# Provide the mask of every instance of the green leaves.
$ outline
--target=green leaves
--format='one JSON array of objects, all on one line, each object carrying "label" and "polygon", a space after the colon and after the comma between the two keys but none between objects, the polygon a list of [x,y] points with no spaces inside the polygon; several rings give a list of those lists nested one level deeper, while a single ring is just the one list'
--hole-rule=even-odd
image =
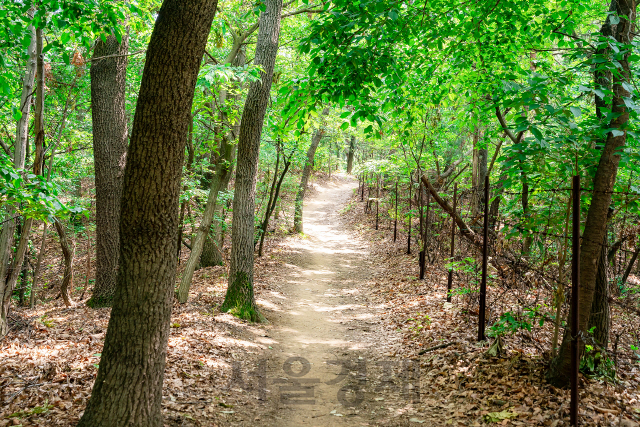
[{"label": "green leaves", "polygon": [[570,108],[571,113],[577,118],[581,116],[582,114],[581,108],[572,106]]},{"label": "green leaves", "polygon": [[12,116],[15,121],[16,121],[20,120],[22,116],[22,112],[17,108],[16,107],[12,107],[11,112],[12,110]]}]

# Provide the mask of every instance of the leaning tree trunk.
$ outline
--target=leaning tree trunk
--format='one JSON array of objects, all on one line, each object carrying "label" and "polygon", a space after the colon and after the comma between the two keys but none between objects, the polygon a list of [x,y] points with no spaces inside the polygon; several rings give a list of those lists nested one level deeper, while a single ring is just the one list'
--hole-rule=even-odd
[{"label": "leaning tree trunk", "polygon": [[298,233],[303,233],[303,204],[309,178],[312,168],[316,151],[319,144],[325,132],[325,128],[321,128],[314,133],[311,144],[307,152],[307,157],[304,169],[303,170],[298,190],[295,201],[294,222],[294,231]]},{"label": "leaning tree trunk", "polygon": [[[238,116],[233,123],[228,123],[228,115],[225,108],[220,108],[220,122],[229,126],[228,131],[223,131],[222,139],[224,141],[224,150],[222,150],[218,158],[219,163],[228,164],[229,171],[222,180],[219,188],[219,192],[226,192],[232,175],[235,163],[237,145],[234,143],[237,137],[240,120]],[[223,265],[224,261],[221,249],[223,245],[222,238],[222,225],[214,221],[213,227],[210,227],[209,232],[205,240],[198,268],[209,267]],[[231,101],[237,102],[240,97],[239,92],[243,85],[238,83],[235,94],[231,94],[226,90],[220,92],[220,99],[221,107],[225,107]],[[241,48],[236,51],[235,58],[228,56],[226,63],[231,61],[234,66],[239,67],[246,65],[246,49]],[[216,201],[214,208],[214,218],[218,212],[222,212],[222,206]],[[215,169],[223,166],[219,165]]]},{"label": "leaning tree trunk", "polygon": [[588,331],[594,330],[593,336],[598,345],[606,350],[608,344],[610,328],[609,279],[609,266],[607,252],[608,254],[608,240],[605,231],[605,236],[598,261],[595,289],[588,326]]},{"label": "leaning tree trunk", "polygon": [[[37,64],[36,41],[36,30],[32,25],[28,27],[31,34],[31,42],[28,48],[28,59],[26,71],[23,80],[23,85],[20,103],[21,118],[17,121],[16,130],[16,140],[14,147],[13,165],[16,170],[24,169],[28,137],[29,117]],[[13,290],[9,282],[5,281],[12,254],[11,248],[14,242],[14,235],[16,228],[16,220],[11,218],[16,217],[16,209],[9,206],[0,236],[0,338],[8,332],[7,318],[10,304],[10,297]]]},{"label": "leaning tree trunk", "polygon": [[232,313],[242,318],[257,321],[263,320],[255,303],[253,287],[254,245],[255,226],[254,221],[256,176],[260,144],[260,138],[269,97],[278,45],[282,5],[282,0],[266,0],[266,10],[261,14],[259,23],[260,27],[254,63],[262,67],[261,80],[253,82],[250,86],[242,116],[238,147],[238,156],[233,206],[232,233],[232,243],[228,289],[221,310]]},{"label": "leaning tree trunk", "polygon": [[136,109],[125,171],[120,220],[120,249],[119,266],[112,310],[98,372],[90,400],[79,425],[83,427],[113,427],[118,426],[161,427],[163,423],[161,410],[163,378],[175,281],[180,184],[184,155],[185,141],[199,68],[218,1],[200,0],[165,0],[160,9],[148,48]]},{"label": "leaning tree trunk", "polygon": [[[203,246],[198,268],[209,267],[223,265],[224,262],[221,250],[222,244],[222,225],[214,222],[213,227],[209,227],[208,232]],[[235,162],[236,150],[236,144],[225,144],[224,157],[228,170],[221,179],[213,209],[214,211],[213,216],[215,217],[216,213],[221,211],[221,205],[218,201],[217,197],[221,192],[225,192],[228,188],[229,182],[232,175]],[[236,140],[234,136],[231,141]]]},{"label": "leaning tree trunk", "polygon": [[87,303],[90,307],[102,307],[111,306],[117,278],[119,250],[119,230],[120,208],[127,143],[127,120],[125,106],[128,39],[125,34],[120,44],[114,35],[109,35],[104,42],[101,37],[96,40],[90,71],[91,83],[91,97],[96,195],[96,274],[92,297]]},{"label": "leaning tree trunk", "polygon": [[[285,165],[283,170],[281,173],[277,183],[275,187],[273,198],[267,206],[265,213],[264,219],[260,227],[262,231],[260,237],[260,241],[259,245],[258,256],[262,257],[263,253],[263,248],[265,236],[266,235],[270,219],[275,209],[278,199],[282,183],[288,171],[291,164],[291,159],[286,159],[284,159]],[[276,176],[274,173],[274,177]]]},{"label": "leaning tree trunk", "polygon": [[[570,383],[572,334],[576,334],[587,329],[594,297],[599,258],[602,250],[602,243],[606,233],[607,215],[618,170],[620,159],[620,149],[626,144],[626,126],[629,119],[629,113],[624,103],[624,99],[630,96],[626,88],[630,82],[629,49],[619,61],[621,66],[613,78],[613,93],[612,112],[618,115],[609,125],[608,129],[620,129],[617,136],[609,131],[595,174],[593,196],[589,208],[583,234],[580,257],[580,296],[579,331],[571,331],[567,328],[557,357],[553,359],[547,374],[548,381],[555,386],[566,386]],[[631,44],[634,33],[630,31],[636,21],[636,0],[621,1],[612,0],[612,10],[618,14],[620,21],[616,26],[608,26],[612,15],[608,15],[604,27],[613,28],[613,36],[617,42]]]},{"label": "leaning tree trunk", "polygon": [[[228,177],[231,173],[231,167],[229,162],[218,162],[216,171],[211,180],[209,194],[203,215],[195,237],[192,243],[191,252],[181,279],[177,294],[178,301],[181,303],[187,302],[192,278],[196,268],[199,263],[205,240],[209,233],[214,214],[217,201],[217,197],[224,183],[228,181]],[[232,147],[228,146],[223,149],[231,151]]]},{"label": "leaning tree trunk", "polygon": [[347,174],[351,174],[352,171],[355,152],[356,144],[356,138],[355,136],[351,136],[349,144],[349,150],[347,156]]}]

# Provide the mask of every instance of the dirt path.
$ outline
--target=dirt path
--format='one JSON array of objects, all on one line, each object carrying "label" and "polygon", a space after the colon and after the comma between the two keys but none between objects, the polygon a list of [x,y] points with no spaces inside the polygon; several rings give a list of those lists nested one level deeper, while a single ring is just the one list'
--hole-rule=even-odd
[{"label": "dirt path", "polygon": [[380,397],[385,384],[373,382],[372,367],[382,368],[381,363],[372,361],[383,355],[381,348],[400,338],[382,336],[375,326],[379,322],[377,314],[384,308],[369,306],[365,285],[375,268],[368,259],[368,247],[366,243],[355,238],[342,226],[339,214],[358,185],[354,179],[343,178],[338,182],[319,189],[304,205],[304,237],[295,236],[282,243],[286,271],[276,280],[272,281],[275,289],[258,300],[271,324],[267,329],[267,336],[262,338],[262,343],[271,346],[271,355],[266,365],[267,391],[270,410],[260,420],[260,425],[287,426],[354,426],[367,425],[376,418],[389,416],[388,409],[377,404],[386,398]]}]

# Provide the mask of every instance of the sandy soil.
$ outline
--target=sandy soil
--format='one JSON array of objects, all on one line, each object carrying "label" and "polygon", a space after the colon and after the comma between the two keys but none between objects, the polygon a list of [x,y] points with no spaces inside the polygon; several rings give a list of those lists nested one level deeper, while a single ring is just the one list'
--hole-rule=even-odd
[{"label": "sandy soil", "polygon": [[[266,364],[266,395],[269,408],[260,418],[260,425],[279,426],[351,426],[370,425],[374,420],[387,417],[390,411],[380,403],[392,396],[398,397],[397,382],[392,378],[397,368],[392,360],[381,364],[379,358],[385,355],[381,343],[389,344],[400,340],[400,336],[388,336],[376,326],[384,307],[370,304],[365,285],[379,266],[374,266],[369,258],[368,245],[350,233],[342,223],[340,213],[357,187],[356,180],[345,178],[320,188],[304,205],[304,236],[292,236],[281,243],[284,268],[278,271],[278,277],[270,280],[272,290],[262,294],[258,301],[270,323],[261,342],[271,347]],[[418,388],[407,382],[407,393]]]}]

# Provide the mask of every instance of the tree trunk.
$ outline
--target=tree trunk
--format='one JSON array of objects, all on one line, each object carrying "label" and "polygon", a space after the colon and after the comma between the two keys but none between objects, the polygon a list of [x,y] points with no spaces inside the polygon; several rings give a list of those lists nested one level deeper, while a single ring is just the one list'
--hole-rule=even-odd
[{"label": "tree trunk", "polygon": [[46,222],[43,225],[43,229],[42,240],[36,263],[36,266],[34,272],[31,291],[30,298],[30,308],[34,308],[36,297],[36,291],[38,288],[38,282],[40,275],[42,261],[45,249],[46,240],[48,225]]},{"label": "tree trunk", "polygon": [[222,252],[220,248],[222,247],[219,236],[221,235],[220,230],[215,230],[213,236],[210,234],[206,239],[203,246],[200,262],[200,268],[224,265],[224,261]]},{"label": "tree trunk", "polygon": [[609,281],[609,266],[607,254],[608,250],[607,246],[608,240],[605,232],[603,243],[598,260],[595,289],[588,326],[589,332],[594,328],[593,336],[596,341],[602,348],[606,349],[608,344],[610,328]]},{"label": "tree trunk", "polygon": [[352,171],[355,152],[356,146],[356,138],[355,136],[351,136],[349,144],[349,150],[347,156],[347,174],[351,174]]},{"label": "tree trunk", "polygon": [[[27,68],[23,80],[23,85],[20,105],[21,117],[17,122],[13,161],[15,170],[24,169],[28,140],[29,114],[31,106],[37,64],[36,41],[36,29],[32,26],[28,26],[31,33],[31,42],[28,48],[28,57]],[[16,217],[16,210],[12,207],[8,207],[5,219],[0,236],[0,337],[4,336],[8,331],[7,319],[10,302],[10,297],[13,290],[9,282],[5,281],[10,263],[16,227],[16,220],[11,218]]]},{"label": "tree trunk", "polygon": [[[620,73],[613,76],[613,93],[612,112],[618,115],[607,128],[619,129],[621,134],[614,136],[613,132],[608,133],[595,175],[593,196],[589,208],[583,234],[580,257],[580,302],[579,331],[574,331],[575,334],[587,328],[594,297],[597,272],[597,265],[606,231],[607,215],[618,170],[620,158],[619,151],[626,143],[626,133],[624,129],[629,119],[629,114],[624,103],[624,98],[631,96],[625,88],[630,82],[629,50],[620,59]],[[570,382],[571,358],[570,349],[573,333],[567,328],[557,357],[553,359],[547,376],[548,381],[555,386],[567,386]],[[631,30],[636,18],[636,2],[632,0],[625,2],[618,0],[612,0],[612,8],[617,14],[620,20],[612,32],[616,41],[628,44],[632,42],[633,34]],[[603,30],[608,26],[612,15],[608,15]]]},{"label": "tree trunk", "polygon": [[311,144],[307,152],[307,159],[302,173],[300,182],[295,201],[294,222],[294,231],[297,233],[303,233],[303,202],[312,168],[313,168],[314,159],[317,148],[325,133],[325,128],[319,128],[313,135]]},{"label": "tree trunk", "polygon": [[[195,237],[192,243],[191,252],[184,271],[181,280],[177,293],[177,297],[180,303],[185,303],[188,299],[188,295],[194,272],[199,263],[205,240],[209,234],[217,202],[217,197],[224,183],[228,183],[228,177],[231,173],[231,162],[218,162],[215,174],[213,176],[210,183],[210,190],[203,215]],[[220,149],[224,152],[230,152],[233,148],[228,144],[222,143],[225,145]]]},{"label": "tree trunk", "polygon": [[117,275],[119,251],[119,223],[124,169],[126,160],[127,136],[127,120],[125,107],[128,40],[126,34],[122,38],[122,43],[118,43],[116,36],[108,35],[105,42],[99,37],[96,42],[93,55],[94,58],[109,56],[113,57],[92,60],[90,71],[91,83],[91,97],[96,197],[96,268],[95,281],[92,296],[87,304],[92,307],[107,307],[112,305]]},{"label": "tree trunk", "polygon": [[233,208],[232,233],[232,245],[228,289],[221,310],[252,321],[261,321],[262,317],[256,307],[253,289],[255,188],[256,184],[257,166],[260,144],[260,138],[269,97],[278,45],[282,4],[282,0],[266,0],[266,9],[260,16],[258,39],[254,64],[262,66],[261,81],[255,81],[250,86],[242,116],[238,148],[238,156]]},{"label": "tree trunk", "polygon": [[[224,140],[224,148],[218,157],[218,162],[222,163],[215,168],[228,166],[229,170],[223,178],[218,192],[226,192],[232,175],[235,164],[237,146],[235,143],[238,133],[238,129],[240,121],[239,117],[232,123],[228,123],[228,115],[223,107],[230,101],[237,101],[240,97],[239,92],[243,85],[238,83],[235,94],[231,95],[226,90],[221,91],[220,98],[221,105],[220,112],[220,122],[227,124],[228,130],[224,131],[221,139]],[[223,265],[224,262],[221,250],[222,246],[222,224],[216,221],[210,229],[205,241],[200,259],[199,268]],[[229,55],[225,63],[231,62],[236,67],[244,66],[246,63],[246,49],[242,47],[237,49],[233,55]],[[222,212],[222,207],[216,200],[216,204],[214,208],[214,219],[216,214]]]},{"label": "tree trunk", "polygon": [[180,185],[184,155],[185,141],[199,68],[218,1],[198,0],[165,0],[160,9],[148,48],[136,109],[125,170],[120,219],[120,252],[118,273],[111,314],[97,376],[88,405],[79,423],[79,427],[114,427],[118,426],[161,427],[163,423],[161,410],[163,381],[171,311],[173,303],[177,259],[176,254]]},{"label": "tree trunk", "polygon": [[63,300],[66,306],[70,307],[74,305],[70,298],[69,291],[73,284],[73,267],[74,247],[69,244],[64,227],[57,218],[54,222],[55,227],[60,239],[60,243],[64,259],[64,273],[63,280],[60,286],[60,292]]},{"label": "tree trunk", "polygon": [[[223,245],[222,232],[222,223],[214,222],[213,227],[209,227],[209,232],[205,240],[202,251],[198,268],[202,268],[223,265],[224,261],[221,249]],[[237,145],[232,143],[236,138],[234,132],[230,138],[229,143],[225,145],[224,158],[225,164],[228,165],[228,172],[222,177],[214,207],[214,219],[217,212],[222,212],[223,207],[218,201],[217,196],[222,192],[226,192],[232,175],[235,163]]]},{"label": "tree trunk", "polygon": [[622,277],[621,282],[621,286],[624,286],[626,283],[634,265],[640,253],[640,247],[635,250],[629,263]]},{"label": "tree trunk", "polygon": [[260,236],[260,241],[258,253],[260,257],[263,255],[263,247],[265,236],[271,216],[275,209],[278,199],[282,183],[288,171],[291,164],[291,159],[286,159],[283,154],[285,165],[276,185],[274,194],[273,199],[267,207],[264,218],[261,228],[262,232]]},{"label": "tree trunk", "polygon": [[[279,171],[281,155],[280,149],[281,148],[277,147],[277,155],[273,178],[270,188],[269,194],[269,198],[266,205],[265,210],[265,219],[267,214],[270,211],[279,175]],[[260,241],[261,237],[266,230],[264,220],[259,224],[258,231],[254,238],[254,247]]]},{"label": "tree trunk", "polygon": [[[187,172],[190,173],[193,167],[195,153],[195,149],[193,145],[193,134],[195,114],[191,114],[189,124],[187,138],[187,147],[188,155],[186,165]],[[180,205],[179,223],[177,243],[177,254],[178,262],[180,261],[184,228],[184,222],[185,210],[188,203],[190,203],[190,198],[186,198]],[[183,187],[183,191],[187,190],[188,186],[185,184]]]},{"label": "tree trunk", "polygon": [[485,178],[488,172],[488,148],[478,148],[478,143],[482,134],[478,128],[474,135],[473,166],[473,176],[474,180],[473,184],[472,207],[472,217],[475,218],[479,216],[483,212],[484,200],[484,188]]}]

